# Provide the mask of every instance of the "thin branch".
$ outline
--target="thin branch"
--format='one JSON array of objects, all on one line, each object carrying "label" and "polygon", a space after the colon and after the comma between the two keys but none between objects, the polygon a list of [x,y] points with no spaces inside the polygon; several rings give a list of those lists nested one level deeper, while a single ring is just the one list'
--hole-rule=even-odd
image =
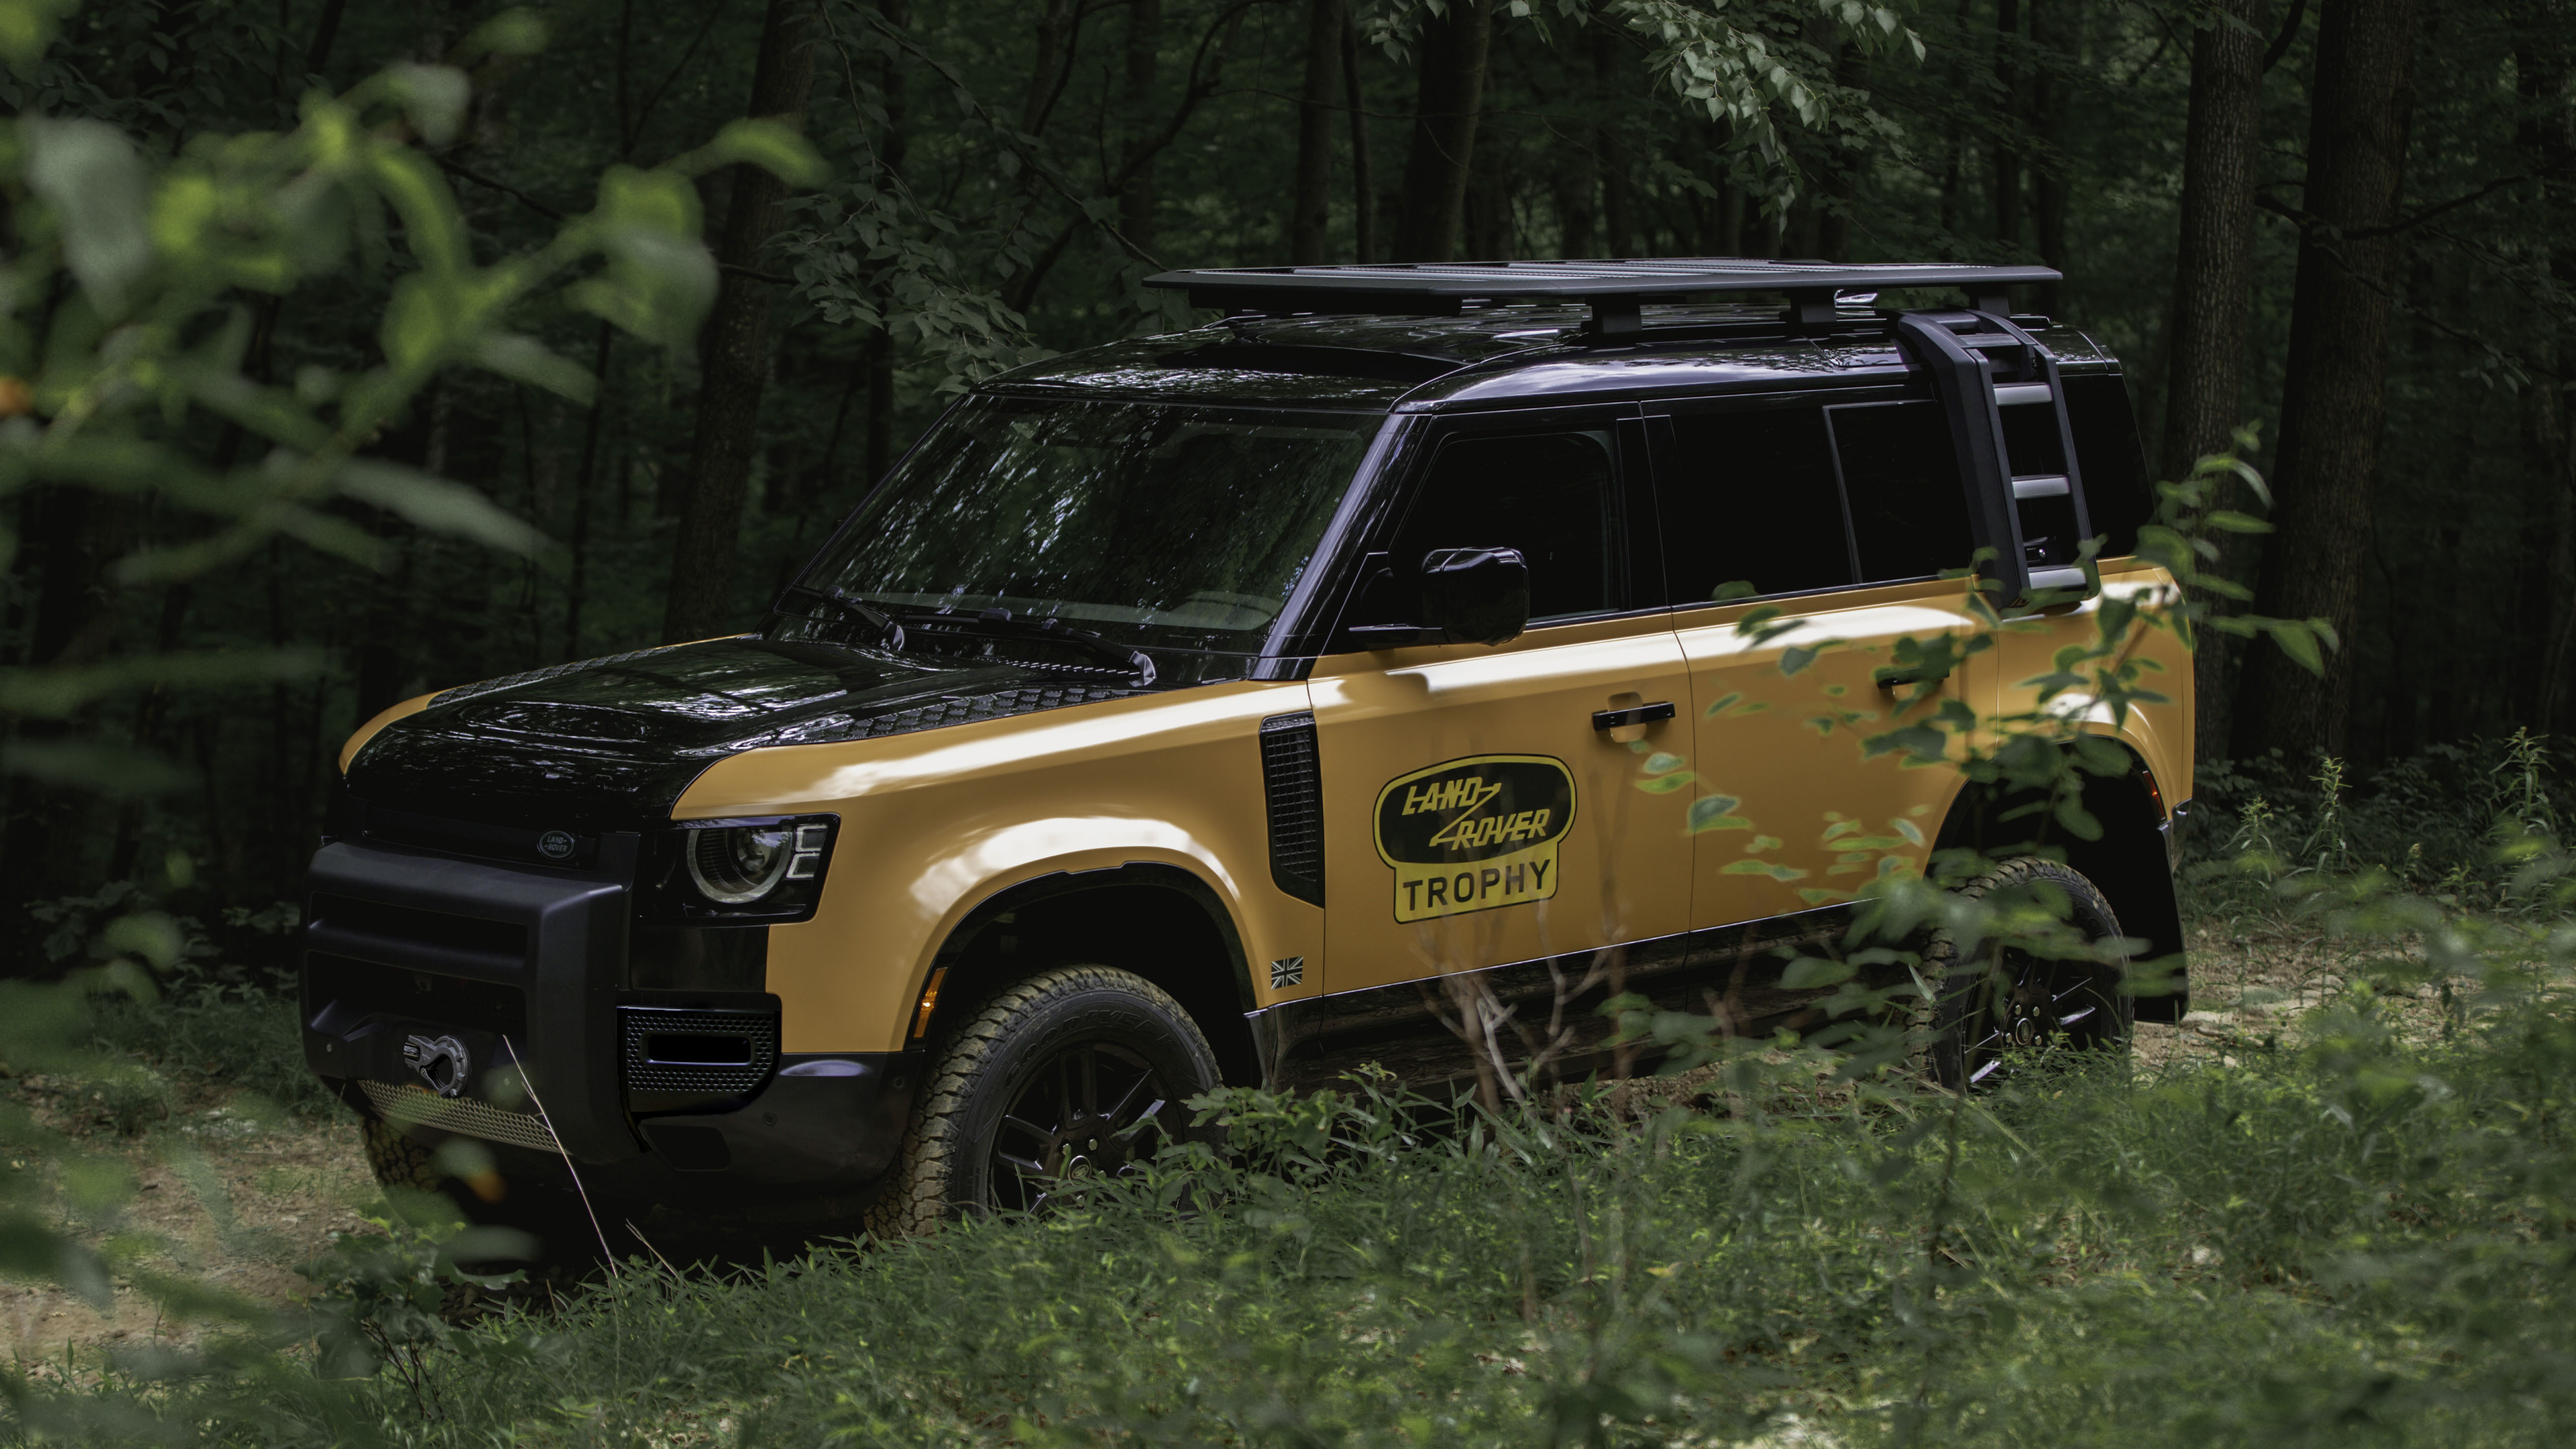
[{"label": "thin branch", "polygon": [[2260,71],[2266,74],[2285,56],[2301,27],[2305,16],[2307,0],[2293,0],[2285,22],[2262,56]]},{"label": "thin branch", "polygon": [[435,158],[441,169],[456,177],[508,195],[551,221],[562,223],[568,219],[568,214],[535,198],[522,190],[476,172],[444,156]]}]

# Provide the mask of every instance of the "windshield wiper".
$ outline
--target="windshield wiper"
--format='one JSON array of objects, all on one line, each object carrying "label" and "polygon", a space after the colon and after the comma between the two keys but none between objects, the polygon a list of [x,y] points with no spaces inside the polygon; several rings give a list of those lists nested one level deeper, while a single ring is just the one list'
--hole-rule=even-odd
[{"label": "windshield wiper", "polygon": [[856,596],[829,585],[792,584],[783,590],[784,594],[810,596],[833,606],[848,617],[856,619],[878,631],[884,647],[899,651],[905,646],[904,626],[889,612]]},{"label": "windshield wiper", "polygon": [[1014,615],[1006,608],[990,608],[971,615],[918,611],[907,612],[902,618],[914,624],[969,633],[991,631],[1014,637],[1066,644],[1112,660],[1137,676],[1141,685],[1150,686],[1156,680],[1156,666],[1148,654],[1113,641],[1100,634],[1066,625],[1059,617],[1030,618]]}]

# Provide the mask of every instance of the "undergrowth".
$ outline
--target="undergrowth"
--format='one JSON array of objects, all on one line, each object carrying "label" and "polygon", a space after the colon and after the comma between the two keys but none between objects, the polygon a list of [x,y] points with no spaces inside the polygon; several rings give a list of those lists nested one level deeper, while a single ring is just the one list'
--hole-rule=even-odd
[{"label": "undergrowth", "polygon": [[[356,1239],[315,1277],[331,1291],[311,1314],[245,1320],[198,1358],[130,1359],[76,1391],[7,1381],[12,1441],[171,1439],[239,1444],[1089,1444],[2458,1445],[2556,1445],[2576,1430],[2576,1010],[2570,880],[2544,775],[2537,790],[2462,797],[2414,818],[2402,788],[2321,783],[2203,833],[2191,875],[2205,899],[2336,944],[2339,988],[2291,1030],[2204,1062],[2149,1071],[2079,1058],[2022,1062],[1997,1091],[1951,1098],[1893,1069],[1782,1040],[1699,1044],[1713,1070],[1642,1093],[1484,1109],[1375,1091],[1298,1099],[1233,1089],[1197,1104],[1229,1127],[1229,1154],[1184,1148],[1043,1218],[963,1222],[924,1242],[832,1245],[751,1271],[682,1273],[645,1259],[582,1285],[479,1296],[430,1235],[397,1226],[377,1250]],[[263,1008],[218,991],[131,1008],[174,1056],[222,1051],[225,1013]],[[290,1058],[247,1029],[239,1049],[281,1071]]]}]

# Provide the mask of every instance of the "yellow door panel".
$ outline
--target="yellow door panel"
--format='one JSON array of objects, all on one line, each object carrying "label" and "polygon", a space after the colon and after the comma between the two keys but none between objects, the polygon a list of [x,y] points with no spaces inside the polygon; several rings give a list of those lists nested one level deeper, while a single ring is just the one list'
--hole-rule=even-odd
[{"label": "yellow door panel", "polygon": [[[1736,628],[1758,605],[1748,602],[1690,611],[1675,618],[1691,679],[1691,730],[1694,863],[1691,922],[1698,929],[1805,910],[1843,900],[1890,858],[1920,870],[1961,777],[1950,763],[1920,764],[1902,750],[1866,755],[1865,738],[1899,726],[1926,723],[1949,698],[1987,712],[1994,699],[1992,655],[1981,654],[1909,705],[1912,686],[1884,690],[1874,678],[1899,638],[1969,631],[1963,582],[1927,580],[1775,602],[1787,610],[1760,639]],[[1783,659],[1793,651],[1820,650],[1794,675],[1782,674]]]},{"label": "yellow door panel", "polygon": [[[1677,933],[1686,926],[1691,862],[1682,824],[1689,793],[1642,791],[1641,755],[1593,724],[1594,713],[1644,703],[1686,707],[1687,679],[1667,615],[1655,614],[1539,628],[1504,646],[1438,645],[1337,656],[1320,661],[1310,685],[1317,725],[1326,825],[1326,989],[1338,992]],[[1669,749],[1683,727],[1676,721],[1629,728],[1650,751]]]}]

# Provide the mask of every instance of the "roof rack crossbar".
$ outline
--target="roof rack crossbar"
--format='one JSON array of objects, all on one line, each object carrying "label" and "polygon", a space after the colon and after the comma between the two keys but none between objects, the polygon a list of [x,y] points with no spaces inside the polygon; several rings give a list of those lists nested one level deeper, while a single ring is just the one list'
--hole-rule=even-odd
[{"label": "roof rack crossbar", "polygon": [[1809,260],[1709,257],[1620,260],[1360,264],[1178,270],[1149,277],[1145,285],[1184,292],[1191,305],[1241,313],[1293,314],[1456,315],[1469,303],[1531,301],[1590,305],[1587,332],[1596,339],[1619,339],[1642,332],[1642,306],[1710,295],[1765,293],[1788,295],[1787,323],[1801,331],[1830,329],[1843,295],[1906,288],[1961,288],[1977,312],[2004,315],[2009,287],[2060,281],[2060,272],[2041,266],[1987,266],[1943,263],[1845,264]]}]

